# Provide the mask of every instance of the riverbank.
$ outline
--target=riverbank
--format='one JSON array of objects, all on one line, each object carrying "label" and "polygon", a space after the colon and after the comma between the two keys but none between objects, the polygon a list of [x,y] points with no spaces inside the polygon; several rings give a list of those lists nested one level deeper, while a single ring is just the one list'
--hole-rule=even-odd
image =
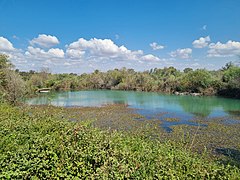
[{"label": "riverbank", "polygon": [[[9,179],[34,178],[40,179],[45,178],[71,178],[75,177],[82,178],[106,178],[111,179],[138,178],[142,179],[165,178],[177,178],[184,179],[191,178],[203,179],[216,178],[237,179],[240,174],[240,170],[232,165],[225,165],[226,162],[215,160],[192,152],[189,145],[195,144],[197,139],[187,144],[187,141],[179,142],[164,139],[158,138],[154,136],[154,132],[160,132],[156,122],[151,125],[146,121],[138,122],[127,118],[139,116],[134,111],[123,106],[109,106],[98,108],[64,108],[48,106],[28,106],[14,107],[4,104],[0,104],[0,148],[0,177]],[[125,127],[129,127],[129,122],[132,122],[131,128],[126,131]],[[120,129],[113,128],[121,122]],[[158,131],[151,131],[155,129]]]},{"label": "riverbank", "polygon": [[171,94],[175,93],[181,95],[189,94],[195,96],[201,95],[206,96],[214,95],[224,97],[240,98],[239,91],[239,76],[240,68],[229,63],[225,68],[214,71],[209,71],[205,69],[199,69],[195,70],[187,68],[182,72],[173,67],[167,67],[160,69],[155,68],[148,71],[141,72],[137,72],[132,69],[126,69],[126,68],[110,70],[106,72],[101,72],[98,70],[89,74],[52,74],[48,72],[20,72],[20,74],[29,86],[27,92],[32,93],[42,88],[49,88],[54,91],[65,91],[94,90],[123,90],[130,91],[157,92]]}]

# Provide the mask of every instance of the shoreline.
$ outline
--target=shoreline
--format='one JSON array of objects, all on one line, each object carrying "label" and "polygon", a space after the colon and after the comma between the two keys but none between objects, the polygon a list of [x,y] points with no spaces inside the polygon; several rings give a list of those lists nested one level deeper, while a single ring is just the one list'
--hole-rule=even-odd
[{"label": "shoreline", "polygon": [[69,92],[86,91],[121,91],[126,92],[124,91],[134,92],[151,93],[158,93],[164,95],[170,95],[185,96],[202,97],[215,97],[220,98],[233,99],[240,100],[240,95],[239,97],[231,96],[226,96],[215,94],[208,95],[201,93],[182,92],[180,92],[177,91],[170,93],[159,91],[146,91],[134,90],[130,90],[112,89],[80,89],[78,90],[74,89],[71,89],[67,90],[56,90],[50,91],[46,93],[37,93],[35,92],[32,94],[27,95],[25,98],[32,98],[36,97],[40,95],[45,95],[51,93],[56,93]]}]

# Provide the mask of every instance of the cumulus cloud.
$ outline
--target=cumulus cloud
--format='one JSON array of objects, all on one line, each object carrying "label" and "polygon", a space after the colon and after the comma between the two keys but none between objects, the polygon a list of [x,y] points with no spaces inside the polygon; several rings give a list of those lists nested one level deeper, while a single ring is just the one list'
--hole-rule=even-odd
[{"label": "cumulus cloud", "polygon": [[190,58],[192,53],[192,49],[190,48],[186,48],[182,49],[177,49],[176,51],[172,51],[170,54],[171,57],[185,59],[189,59]]},{"label": "cumulus cloud", "polygon": [[34,59],[39,60],[43,60],[55,58],[55,59],[58,58],[64,58],[64,51],[62,49],[56,48],[52,48],[47,51],[44,50],[39,48],[35,48],[31,46],[30,45],[25,53],[25,56],[26,54],[29,58],[30,56],[34,61]]},{"label": "cumulus cloud", "polygon": [[210,42],[211,41],[210,36],[205,36],[207,37],[201,37],[197,40],[193,41],[192,45],[193,45],[194,48],[203,48],[207,46],[208,46],[208,45]]},{"label": "cumulus cloud", "polygon": [[[93,38],[89,40],[83,39],[85,38],[80,38],[78,41],[74,42],[67,46],[66,45],[67,48],[66,53],[69,58],[77,59],[78,58],[88,57],[102,59],[106,59],[127,60],[131,60],[146,59],[146,56],[144,59],[144,54],[142,50],[133,51],[128,49],[124,46],[119,46],[115,44],[112,40],[108,39],[101,39]],[[154,56],[156,60],[158,58]]]},{"label": "cumulus cloud", "polygon": [[25,69],[22,67],[27,66],[28,61],[27,61],[25,56],[24,55],[22,50],[20,49],[14,48],[13,44],[7,39],[3,37],[0,37],[0,53],[2,53],[8,55],[10,60],[11,60],[11,63],[18,68]]},{"label": "cumulus cloud", "polygon": [[157,61],[161,60],[157,57],[151,54],[148,54],[143,56],[142,55],[141,60],[152,61]]},{"label": "cumulus cloud", "polygon": [[68,57],[71,59],[80,59],[84,56],[85,52],[86,51],[84,51],[77,49],[68,48],[66,51],[67,58]]},{"label": "cumulus cloud", "polygon": [[3,52],[10,52],[15,50],[15,48],[14,48],[12,43],[7,39],[3,37],[0,37],[0,51]]},{"label": "cumulus cloud", "polygon": [[[101,39],[93,38],[89,40],[82,38],[65,46],[64,49],[50,47],[50,45],[57,44],[58,40],[54,42],[50,43],[50,41],[44,40],[43,36],[39,35],[38,37],[32,40],[27,48],[23,50],[15,48],[12,43],[5,38],[0,37],[0,52],[6,52],[9,56],[12,63],[18,68],[25,71],[31,70],[39,70],[43,67],[47,67],[51,69],[52,72],[90,72],[96,69],[105,70],[124,67],[140,69],[142,67],[149,68],[150,66],[159,65],[159,62],[163,60],[152,54],[146,54],[141,50],[130,50],[123,45],[119,46],[109,39]],[[43,39],[40,42],[39,39]]]},{"label": "cumulus cloud", "polygon": [[155,42],[149,44],[150,46],[153,50],[157,50],[164,49],[164,46],[160,45]]},{"label": "cumulus cloud", "polygon": [[39,35],[38,36],[38,37],[31,40],[30,43],[33,46],[37,45],[37,46],[45,48],[49,48],[54,46],[58,44],[59,44],[59,39],[58,41],[57,37],[49,35],[41,34]]},{"label": "cumulus cloud", "polygon": [[240,42],[233,41],[229,40],[228,42],[224,44],[220,42],[215,43],[211,43],[209,46],[208,55],[210,57],[229,57],[237,55],[240,55]]}]

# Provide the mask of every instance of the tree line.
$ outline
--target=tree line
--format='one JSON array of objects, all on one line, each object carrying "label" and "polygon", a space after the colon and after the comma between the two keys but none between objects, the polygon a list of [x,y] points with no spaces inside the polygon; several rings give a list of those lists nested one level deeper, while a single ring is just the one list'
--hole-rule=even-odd
[{"label": "tree line", "polygon": [[173,67],[157,68],[142,72],[137,72],[134,70],[125,68],[110,70],[106,72],[102,72],[96,69],[93,73],[88,74],[84,73],[79,75],[73,73],[53,74],[47,69],[43,69],[39,72],[31,70],[28,72],[22,72],[18,70],[13,70],[12,66],[9,62],[8,57],[4,55],[0,55],[0,83],[1,97],[7,98],[11,102],[15,102],[25,94],[33,94],[37,89],[44,88],[50,88],[56,91],[81,90],[96,89],[127,90],[153,92],[159,92],[171,94],[176,92],[183,93],[198,93],[204,95],[216,95],[236,98],[240,98],[240,67],[232,63],[228,63],[222,68],[218,70],[214,70],[210,71],[205,69],[198,69],[194,70],[190,68],[185,68],[182,72]]}]

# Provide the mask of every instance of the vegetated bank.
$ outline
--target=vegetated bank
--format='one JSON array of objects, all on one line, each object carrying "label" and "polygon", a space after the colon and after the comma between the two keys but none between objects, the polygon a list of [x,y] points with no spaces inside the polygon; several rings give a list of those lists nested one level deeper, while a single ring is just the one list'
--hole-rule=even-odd
[{"label": "vegetated bank", "polygon": [[142,72],[137,72],[132,69],[126,69],[126,68],[110,70],[106,72],[101,72],[96,69],[93,73],[87,74],[86,73],[79,75],[71,73],[69,74],[51,74],[48,69],[44,69],[40,72],[36,72],[32,70],[28,72],[20,72],[17,68],[15,71],[6,55],[0,54],[0,96],[1,100],[6,100],[14,104],[21,99],[24,95],[30,96],[40,89],[50,89],[56,91],[76,90],[97,89],[129,90],[140,91],[145,91],[169,93],[199,95],[217,95],[235,98],[240,98],[240,68],[232,63],[227,63],[226,66],[219,70],[215,71],[209,71],[205,69],[200,69],[194,70],[190,68],[185,68],[183,72],[180,71],[173,67],[168,67],[161,69],[157,68]]},{"label": "vegetated bank", "polygon": [[240,174],[240,170],[236,167],[229,165],[224,165],[220,163],[192,153],[179,144],[167,141],[161,142],[150,138],[143,133],[127,133],[112,131],[113,132],[100,130],[91,126],[91,122],[72,122],[65,119],[60,115],[56,115],[54,111],[49,112],[46,105],[46,111],[38,111],[36,107],[13,107],[4,103],[0,103],[0,179],[28,179],[32,178],[41,179],[75,178],[114,179],[159,179],[163,178],[170,179],[238,179]]},{"label": "vegetated bank", "polygon": [[101,72],[96,69],[93,73],[87,74],[86,73],[79,75],[71,73],[69,74],[51,74],[48,70],[44,69],[40,72],[31,71],[27,72],[19,72],[19,73],[25,81],[28,87],[27,92],[34,92],[39,89],[44,88],[50,88],[56,91],[77,90],[98,89],[127,90],[168,93],[170,94],[175,93],[181,95],[181,94],[204,95],[215,95],[236,98],[240,98],[240,67],[236,66],[229,62],[226,66],[219,70],[213,71],[209,71],[205,69],[200,69],[194,70],[190,68],[187,68],[182,72],[173,67],[168,67],[161,69],[157,68],[142,72],[137,72],[132,69],[126,69],[126,68],[110,70],[106,72]]}]

